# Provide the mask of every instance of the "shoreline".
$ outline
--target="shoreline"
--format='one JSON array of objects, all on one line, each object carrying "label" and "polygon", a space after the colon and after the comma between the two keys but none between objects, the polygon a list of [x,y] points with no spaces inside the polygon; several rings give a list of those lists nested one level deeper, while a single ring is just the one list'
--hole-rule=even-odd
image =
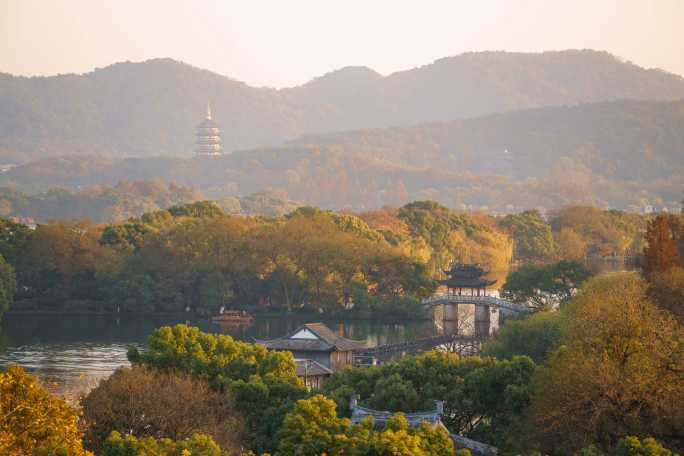
[{"label": "shoreline", "polygon": [[[77,311],[35,311],[29,310],[23,311],[9,310],[3,315],[3,319],[14,317],[24,317],[28,316],[47,317],[58,317],[62,316],[69,317],[111,317],[132,319],[133,318],[152,318],[156,317],[165,318],[176,318],[189,317],[185,319],[211,321],[211,316],[205,316],[180,312],[148,313],[150,312],[138,313],[95,312]],[[329,315],[316,313],[278,312],[260,312],[251,314],[255,318],[307,318],[325,320],[379,321],[390,322],[402,322],[420,320],[430,320],[430,318],[424,317],[403,317],[381,316],[342,315],[342,314]],[[212,322],[218,325],[218,322]]]}]

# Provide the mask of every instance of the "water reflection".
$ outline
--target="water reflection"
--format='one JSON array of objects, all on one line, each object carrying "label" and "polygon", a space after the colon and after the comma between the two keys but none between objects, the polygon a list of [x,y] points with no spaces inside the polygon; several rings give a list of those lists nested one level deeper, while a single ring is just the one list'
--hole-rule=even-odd
[{"label": "water reflection", "polygon": [[[99,379],[106,377],[118,367],[127,364],[126,353],[128,345],[143,346],[152,330],[161,326],[186,322],[181,318],[146,317],[142,318],[113,318],[106,316],[29,316],[7,315],[0,325],[0,366],[16,363],[45,379],[53,379],[64,390],[83,390],[94,386]],[[364,340],[371,345],[390,343],[435,335],[439,330],[429,321],[392,322],[328,319],[320,320],[340,335],[353,339]],[[228,334],[240,340],[268,339],[284,335],[305,323],[317,320],[303,317],[273,318],[256,317],[250,325],[215,324],[207,320],[192,320],[187,322],[206,331]]]}]

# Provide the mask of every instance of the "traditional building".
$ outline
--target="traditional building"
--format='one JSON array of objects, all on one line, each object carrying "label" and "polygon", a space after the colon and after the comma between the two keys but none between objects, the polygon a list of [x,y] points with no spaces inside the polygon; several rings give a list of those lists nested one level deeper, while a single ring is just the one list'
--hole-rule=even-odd
[{"label": "traditional building", "polygon": [[333,371],[317,362],[310,359],[295,359],[296,371],[297,377],[301,378],[303,382],[308,389],[321,389],[326,380],[333,374]]},{"label": "traditional building", "polygon": [[222,150],[220,134],[220,130],[217,123],[213,121],[211,107],[208,103],[207,108],[206,118],[196,127],[196,156],[201,157],[221,156]]},{"label": "traditional building", "polygon": [[493,285],[496,281],[485,278],[489,273],[477,264],[454,263],[449,271],[443,271],[448,275],[448,279],[439,281],[441,284],[447,287],[447,293],[458,295],[483,296],[487,296],[487,288]]},{"label": "traditional building", "polygon": [[287,335],[280,338],[269,340],[256,340],[256,342],[270,349],[281,351],[290,351],[295,359],[306,359],[314,361],[329,369],[334,371],[353,364],[355,350],[367,348],[366,342],[347,339],[337,335],[323,323],[310,323],[304,325]]},{"label": "traditional building", "polygon": [[[360,422],[369,415],[373,418],[374,426],[377,429],[383,429],[394,413],[386,411],[375,410],[365,407],[359,405],[360,395],[354,393],[350,400],[350,408],[352,415],[351,420],[354,425]],[[443,401],[435,401],[435,408],[429,411],[421,412],[404,413],[410,427],[417,427],[424,421],[433,426],[443,426],[441,422],[441,416],[443,413]]]},{"label": "traditional building", "polygon": [[[496,447],[461,436],[462,435],[452,434],[441,421],[441,417],[444,412],[444,401],[435,401],[435,409],[427,411],[403,413],[410,427],[418,427],[424,422],[434,428],[438,427],[443,429],[447,432],[454,443],[455,448],[460,449],[464,448],[469,450],[473,456],[498,456],[498,450]],[[357,424],[367,417],[372,417],[374,428],[378,430],[384,429],[387,423],[394,413],[386,411],[376,410],[365,407],[359,405],[360,396],[355,394],[350,398],[351,422]]]}]

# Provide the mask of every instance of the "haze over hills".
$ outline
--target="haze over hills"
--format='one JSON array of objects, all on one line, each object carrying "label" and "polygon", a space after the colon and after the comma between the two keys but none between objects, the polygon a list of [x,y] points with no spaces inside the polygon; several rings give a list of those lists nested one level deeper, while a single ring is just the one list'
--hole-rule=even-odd
[{"label": "haze over hills", "polygon": [[116,157],[146,157],[162,155],[190,156],[193,150],[194,127],[202,117],[206,101],[211,99],[217,121],[222,128],[225,147],[227,151],[279,144],[303,135],[355,129],[413,125],[425,122],[450,120],[552,105],[570,105],[622,99],[655,100],[676,100],[684,98],[684,78],[658,70],[648,70],[618,59],[605,52],[572,50],[537,54],[497,52],[470,53],[443,59],[422,67],[383,76],[367,68],[349,67],[327,74],[299,87],[278,90],[252,87],[223,76],[168,59],[160,59],[139,63],[119,63],[87,74],[27,78],[0,74],[0,161],[8,163],[72,154],[104,154]]},{"label": "haze over hills", "polygon": [[58,186],[76,188],[100,184],[115,185],[120,181],[158,179],[199,188],[206,197],[218,199],[273,189],[294,200],[327,208],[363,210],[388,205],[399,205],[415,199],[432,199],[452,207],[507,211],[538,207],[555,208],[576,202],[620,209],[641,209],[649,204],[677,210],[684,186],[684,101],[627,101],[623,100],[565,107],[550,107],[488,115],[481,118],[428,123],[404,128],[372,129],[306,136],[281,146],[239,151],[225,157],[198,159],[162,157],[125,159],[79,156],[46,159],[20,166],[0,175],[0,186],[14,186],[23,191],[35,192]]}]

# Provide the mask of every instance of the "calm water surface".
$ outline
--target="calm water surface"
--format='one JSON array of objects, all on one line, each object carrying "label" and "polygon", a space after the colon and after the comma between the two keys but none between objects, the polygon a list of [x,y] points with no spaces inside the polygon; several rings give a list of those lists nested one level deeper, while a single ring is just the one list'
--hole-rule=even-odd
[{"label": "calm water surface", "polygon": [[[16,363],[44,379],[54,380],[62,391],[86,390],[95,385],[99,379],[107,377],[119,366],[127,365],[126,352],[129,345],[144,346],[150,333],[161,326],[187,322],[182,319],[149,317],[69,316],[44,316],[8,315],[0,324],[0,366]],[[438,331],[430,321],[385,322],[381,321],[339,320],[318,320],[297,317],[263,318],[259,317],[250,325],[218,325],[206,320],[192,320],[188,323],[210,332],[228,334],[240,340],[251,341],[255,338],[271,338],[283,336],[305,322],[322,321],[339,334],[349,338],[364,340],[372,345],[397,342],[434,335]]]}]

